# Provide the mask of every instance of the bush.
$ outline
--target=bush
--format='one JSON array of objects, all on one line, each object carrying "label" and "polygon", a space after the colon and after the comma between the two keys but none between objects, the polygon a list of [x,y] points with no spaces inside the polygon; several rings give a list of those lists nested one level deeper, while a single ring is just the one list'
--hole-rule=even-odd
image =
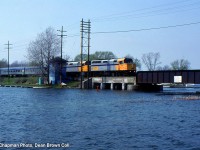
[{"label": "bush", "polygon": [[21,79],[20,78],[16,78],[14,82],[17,84],[21,83]]},{"label": "bush", "polygon": [[24,77],[21,81],[21,83],[26,83],[27,81],[26,77],[25,79]]}]

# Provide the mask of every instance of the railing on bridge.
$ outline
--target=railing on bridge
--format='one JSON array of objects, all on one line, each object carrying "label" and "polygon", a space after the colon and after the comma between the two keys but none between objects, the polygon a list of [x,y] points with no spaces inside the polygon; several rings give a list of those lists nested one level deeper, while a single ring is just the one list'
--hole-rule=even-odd
[{"label": "railing on bridge", "polygon": [[164,71],[141,71],[137,72],[136,77],[136,82],[138,85],[141,84],[153,84],[170,83],[187,83],[200,84],[200,70],[168,70]]}]

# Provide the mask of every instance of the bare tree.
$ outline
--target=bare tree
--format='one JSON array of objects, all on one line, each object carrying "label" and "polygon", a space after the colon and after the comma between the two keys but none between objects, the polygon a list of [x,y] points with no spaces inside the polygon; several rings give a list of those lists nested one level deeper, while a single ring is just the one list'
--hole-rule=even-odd
[{"label": "bare tree", "polygon": [[181,60],[176,60],[172,62],[171,61],[171,66],[172,70],[186,70],[190,68],[190,62],[189,61],[184,59],[179,59]]},{"label": "bare tree", "polygon": [[72,58],[68,55],[64,55],[64,59],[67,61],[68,61]]},{"label": "bare tree", "polygon": [[164,67],[161,66],[159,66],[155,69],[158,70],[171,70],[171,68],[167,65],[163,66]]},{"label": "bare tree", "polygon": [[163,70],[171,70],[170,66],[166,65],[164,67],[163,65]]},{"label": "bare tree", "polygon": [[157,69],[156,68],[160,65],[158,64],[161,64],[160,59],[160,53],[158,52],[155,53],[151,52],[150,53],[144,54],[142,56],[142,60],[144,64],[147,68],[149,71],[153,71]]},{"label": "bare tree", "polygon": [[29,61],[36,64],[41,67],[42,74],[43,76],[46,74],[47,74],[48,82],[49,84],[49,71],[50,59],[51,59],[60,53],[60,41],[57,35],[55,30],[53,28],[49,27],[43,32],[39,34],[38,35],[35,40],[35,41],[30,42],[28,49],[28,55]]}]

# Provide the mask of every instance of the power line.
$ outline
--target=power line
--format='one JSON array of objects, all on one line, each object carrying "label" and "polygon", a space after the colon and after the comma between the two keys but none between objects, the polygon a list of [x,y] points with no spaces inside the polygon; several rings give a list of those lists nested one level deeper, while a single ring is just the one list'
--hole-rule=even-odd
[{"label": "power line", "polygon": [[68,35],[68,37],[73,37],[80,36],[80,34],[71,34],[73,35]]},{"label": "power line", "polygon": [[[186,7],[183,6],[169,7],[162,9],[160,9],[149,11],[136,14],[132,14],[128,15],[118,16],[118,18],[129,19],[127,18],[136,19],[134,18],[148,17],[161,15],[170,14],[178,13],[187,11],[191,11],[197,9],[199,9],[200,6],[195,5],[198,3],[193,3],[195,4],[186,5]],[[187,7],[189,6],[196,6],[194,7]],[[199,1],[198,4],[200,4]]]},{"label": "power line", "polygon": [[[135,29],[125,30],[109,31],[101,31],[91,32],[91,34],[104,34],[119,33],[134,32],[139,32],[143,31],[156,30],[171,28],[181,27],[193,25],[200,24],[200,21],[196,22],[194,22],[182,24],[173,25],[165,26],[156,27],[148,28]],[[78,34],[74,34],[70,36],[67,37],[76,37],[81,35]]]},{"label": "power line", "polygon": [[193,25],[200,24],[200,20],[199,22],[195,22],[182,24],[174,25],[165,26],[157,27],[148,28],[138,29],[125,30],[113,31],[105,31],[93,32],[90,34],[103,34],[118,33],[133,32],[147,31],[152,30],[157,30],[162,29],[173,28],[187,26]]},{"label": "power line", "polygon": [[28,45],[29,44],[25,44],[21,45],[15,46],[15,48],[27,47]]},{"label": "power line", "polygon": [[[129,17],[135,15],[141,15],[157,12],[161,11],[160,12],[167,10],[166,11],[170,10],[171,11],[172,9],[181,8],[181,9],[185,7],[192,6],[198,4],[199,2],[194,3],[190,4],[186,4],[182,5],[183,3],[188,2],[187,0],[183,0],[181,1],[170,3],[163,4],[159,5],[156,5],[152,7],[150,7],[142,8],[137,10],[121,13],[114,14],[100,17],[94,18],[92,20],[93,22],[106,21],[112,20],[114,19],[121,18],[126,19],[124,18]],[[176,5],[178,4],[179,6]],[[181,5],[183,6],[180,6]],[[144,12],[145,11],[147,12]],[[143,13],[140,13],[141,12]]]}]

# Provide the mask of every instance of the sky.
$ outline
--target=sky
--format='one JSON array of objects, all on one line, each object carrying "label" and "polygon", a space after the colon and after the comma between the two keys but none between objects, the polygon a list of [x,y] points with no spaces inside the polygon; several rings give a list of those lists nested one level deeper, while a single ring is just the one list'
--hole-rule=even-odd
[{"label": "sky", "polygon": [[[160,56],[161,66],[170,65],[171,62],[177,59],[187,59],[191,64],[191,69],[200,69],[199,61],[200,51],[200,0],[117,0],[34,0],[0,0],[0,59],[7,59],[7,46],[8,40],[12,45],[10,51],[10,63],[16,61],[27,61],[27,49],[30,42],[36,39],[37,35],[45,30],[46,28],[51,27],[58,31],[63,26],[67,36],[64,40],[63,55],[69,55],[72,60],[77,54],[80,54],[80,22],[82,18],[86,21],[91,20],[91,53],[98,51],[111,51],[119,58],[123,57],[129,54],[135,58],[141,59],[143,54],[151,52],[159,52]],[[118,31],[128,31],[126,32],[116,32]],[[98,33],[100,32],[107,32],[105,33]]]}]

